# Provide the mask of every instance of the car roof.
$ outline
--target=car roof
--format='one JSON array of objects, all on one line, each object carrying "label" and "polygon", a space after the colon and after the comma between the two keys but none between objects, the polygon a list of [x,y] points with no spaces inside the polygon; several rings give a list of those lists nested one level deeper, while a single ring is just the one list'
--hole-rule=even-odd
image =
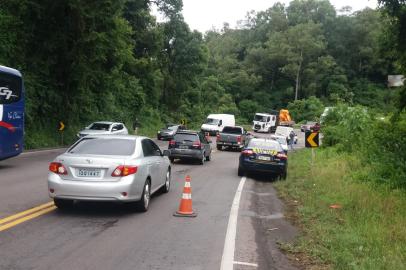
[{"label": "car roof", "polygon": [[90,138],[103,139],[125,139],[129,140],[146,139],[151,139],[149,138],[144,136],[130,135],[119,134],[115,135],[107,134],[105,135],[89,135],[82,138],[86,139]]},{"label": "car roof", "polygon": [[198,134],[199,132],[198,131],[188,130],[182,130],[180,131],[179,131],[175,134]]},{"label": "car roof", "polygon": [[244,128],[241,126],[224,126],[224,128],[228,127],[237,128]]},{"label": "car roof", "polygon": [[100,124],[110,124],[108,125],[115,124],[124,124],[119,122],[104,121],[97,121],[92,123],[93,124],[97,123]]}]

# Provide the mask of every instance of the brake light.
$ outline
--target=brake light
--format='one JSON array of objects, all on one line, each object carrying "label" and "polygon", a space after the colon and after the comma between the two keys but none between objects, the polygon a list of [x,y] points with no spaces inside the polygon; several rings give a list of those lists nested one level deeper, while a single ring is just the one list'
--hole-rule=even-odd
[{"label": "brake light", "polygon": [[287,160],[287,155],[283,153],[279,153],[275,156],[281,160]]},{"label": "brake light", "polygon": [[114,170],[111,176],[114,177],[121,177],[131,175],[136,173],[138,168],[137,166],[130,166],[120,165]]},{"label": "brake light", "polygon": [[66,169],[61,163],[57,162],[54,162],[50,163],[49,167],[49,171],[50,171],[57,174],[63,175],[67,175],[67,171]]},{"label": "brake light", "polygon": [[237,136],[237,143],[240,144],[241,144],[241,138],[242,140],[241,136]]},{"label": "brake light", "polygon": [[240,153],[245,156],[250,156],[254,154],[255,153],[251,150],[244,150]]},{"label": "brake light", "polygon": [[200,141],[197,141],[193,142],[193,143],[192,147],[195,148],[201,149],[202,144],[201,143]]},{"label": "brake light", "polygon": [[170,146],[175,146],[176,142],[175,140],[171,140],[169,143]]}]

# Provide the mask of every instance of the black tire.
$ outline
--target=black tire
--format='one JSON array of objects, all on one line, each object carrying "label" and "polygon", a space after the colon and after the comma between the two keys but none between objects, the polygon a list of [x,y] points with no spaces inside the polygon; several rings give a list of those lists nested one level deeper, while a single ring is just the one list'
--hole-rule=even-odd
[{"label": "black tire", "polygon": [[243,168],[239,166],[238,169],[238,176],[244,176],[245,172]]},{"label": "black tire", "polygon": [[222,146],[221,145],[217,145],[217,150],[221,151],[222,150]]},{"label": "black tire", "polygon": [[281,180],[286,180],[287,176],[287,171],[285,170],[282,174],[281,173],[279,177],[280,179]]},{"label": "black tire", "polygon": [[203,153],[202,157],[199,161],[200,166],[201,165],[204,165],[206,158],[205,153]]},{"label": "black tire", "polygon": [[61,210],[64,210],[72,208],[73,206],[74,201],[72,200],[62,199],[58,199],[54,198],[54,203],[57,208]]},{"label": "black tire", "polygon": [[161,192],[164,193],[168,193],[170,189],[171,179],[171,172],[169,168],[165,176],[165,183],[161,188]]},{"label": "black tire", "polygon": [[149,207],[150,199],[151,196],[150,191],[151,193],[150,188],[151,188],[150,181],[151,180],[147,179],[144,185],[142,195],[140,200],[136,202],[135,203],[135,207],[137,211],[143,212],[147,212]]},{"label": "black tire", "polygon": [[206,161],[211,161],[211,151],[210,153],[207,157],[206,155]]}]

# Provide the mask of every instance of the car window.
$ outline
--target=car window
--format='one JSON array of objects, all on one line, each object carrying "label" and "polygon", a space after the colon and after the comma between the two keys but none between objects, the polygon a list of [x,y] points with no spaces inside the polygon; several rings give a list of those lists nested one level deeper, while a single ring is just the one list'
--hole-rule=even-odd
[{"label": "car window", "polygon": [[20,100],[22,92],[22,79],[16,76],[8,74],[0,73],[0,104],[8,104],[16,102]]},{"label": "car window", "polygon": [[128,156],[133,154],[135,150],[135,140],[123,139],[89,138],[84,138],[78,142],[68,150],[68,153],[75,154],[105,155],[113,155]]},{"label": "car window", "polygon": [[199,135],[200,142],[206,144],[208,143],[204,134],[202,133],[198,133]]},{"label": "car window", "polygon": [[110,124],[100,123],[94,123],[88,128],[91,130],[101,130],[108,131],[110,128]]},{"label": "car window", "polygon": [[185,141],[194,142],[199,140],[198,135],[196,134],[186,134],[178,133],[174,136],[174,140],[178,142],[181,142]]},{"label": "car window", "polygon": [[270,140],[250,140],[247,147],[250,148],[256,148],[268,150],[274,150],[281,151],[283,150],[278,142]]},{"label": "car window", "polygon": [[227,126],[225,127],[224,127],[222,132],[224,133],[235,134],[242,134],[242,129],[239,127],[235,127]]},{"label": "car window", "polygon": [[153,155],[156,156],[161,156],[162,154],[161,150],[160,149],[153,141],[149,140],[147,140],[151,146]]},{"label": "car window", "polygon": [[170,130],[176,131],[178,128],[178,126],[171,126],[167,128]]}]

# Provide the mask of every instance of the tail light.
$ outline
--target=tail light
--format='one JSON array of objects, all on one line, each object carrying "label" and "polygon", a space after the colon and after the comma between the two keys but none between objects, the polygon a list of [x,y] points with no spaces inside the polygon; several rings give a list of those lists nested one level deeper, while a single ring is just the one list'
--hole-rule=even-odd
[{"label": "tail light", "polygon": [[175,146],[176,142],[175,140],[171,140],[169,143],[170,148],[171,146]]},{"label": "tail light", "polygon": [[61,163],[57,162],[54,162],[50,163],[49,167],[49,171],[50,171],[57,174],[63,175],[67,175],[67,171],[66,169]]},{"label": "tail light", "polygon": [[281,160],[287,160],[287,155],[283,153],[279,153],[275,156]]},{"label": "tail light", "polygon": [[237,143],[240,144],[241,144],[241,141],[242,137],[241,136],[237,136]]},{"label": "tail light", "polygon": [[136,173],[138,168],[137,166],[130,166],[120,165],[114,170],[111,176],[114,177],[121,177],[131,175]]},{"label": "tail light", "polygon": [[244,150],[240,153],[245,156],[250,156],[254,154],[253,150]]},{"label": "tail light", "polygon": [[197,141],[193,142],[193,143],[192,147],[195,148],[201,149],[202,145],[200,141]]}]

